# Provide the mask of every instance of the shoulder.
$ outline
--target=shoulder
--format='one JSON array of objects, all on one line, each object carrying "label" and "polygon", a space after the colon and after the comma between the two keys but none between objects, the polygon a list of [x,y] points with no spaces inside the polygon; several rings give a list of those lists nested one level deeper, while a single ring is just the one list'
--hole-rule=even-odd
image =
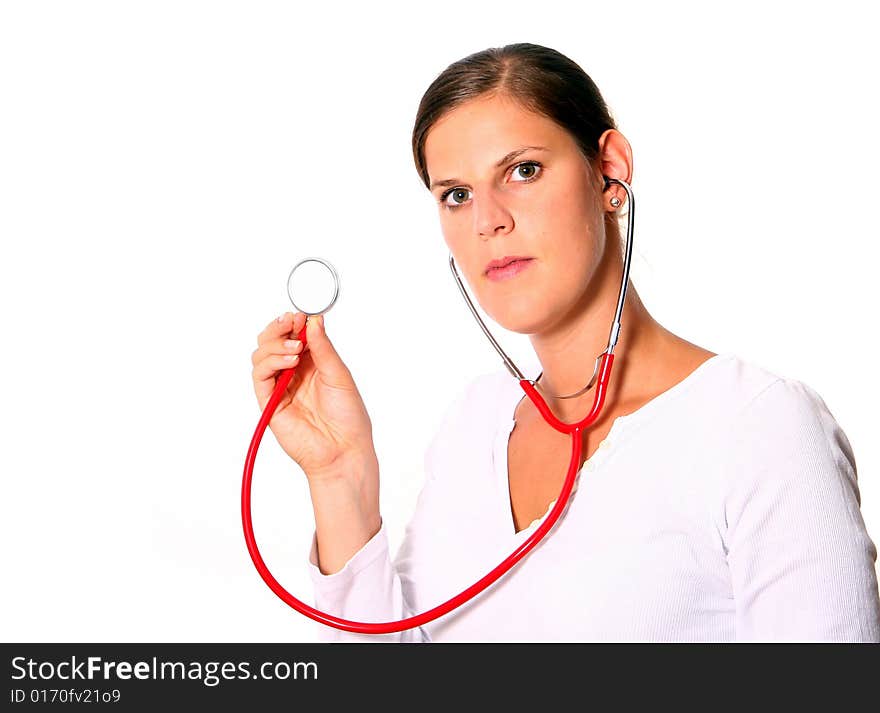
[{"label": "shoulder", "polygon": [[465,424],[469,427],[483,423],[496,422],[506,396],[510,394],[511,385],[514,381],[510,374],[504,370],[495,370],[479,373],[469,378],[453,395],[446,409],[443,419],[443,427]]},{"label": "shoulder", "polygon": [[457,390],[453,391],[441,417],[439,427],[431,445],[432,450],[439,446],[463,445],[465,441],[480,442],[492,437],[502,417],[504,405],[509,399],[512,385],[516,385],[515,379],[506,371],[493,370],[476,374],[465,380]]},{"label": "shoulder", "polygon": [[753,429],[763,430],[766,434],[791,435],[807,433],[814,436],[834,437],[842,432],[839,425],[824,399],[811,385],[799,379],[770,370],[753,361],[733,357],[725,369],[719,370],[717,386],[727,393],[735,407],[730,416],[741,425],[753,424]]},{"label": "shoulder", "polygon": [[663,418],[651,418],[653,437],[677,443],[686,438],[690,458],[701,473],[723,493],[738,491],[745,497],[755,489],[789,480],[836,479],[855,482],[855,459],[849,440],[821,395],[808,383],[732,353],[717,356],[678,388],[678,395],[664,403]]},{"label": "shoulder", "polygon": [[854,486],[856,479],[855,457],[849,440],[822,396],[810,385],[799,379],[770,370],[754,362],[733,356],[712,375],[711,388],[705,390],[704,399],[718,399],[713,409],[717,417],[710,439],[710,458],[722,472],[729,487],[750,489],[760,483],[798,479],[811,481],[841,478]]},{"label": "shoulder", "polygon": [[704,372],[704,378],[698,380],[699,388],[688,389],[685,407],[695,419],[706,425],[735,430],[737,425],[754,424],[755,428],[798,428],[809,424],[828,430],[837,425],[825,401],[810,385],[798,379],[784,375],[757,362],[731,353],[716,356],[716,363]]}]

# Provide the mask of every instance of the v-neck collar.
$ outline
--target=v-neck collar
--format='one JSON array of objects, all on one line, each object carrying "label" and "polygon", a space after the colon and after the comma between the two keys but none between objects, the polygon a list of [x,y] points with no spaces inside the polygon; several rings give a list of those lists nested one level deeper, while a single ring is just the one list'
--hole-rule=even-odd
[{"label": "v-neck collar", "polygon": [[[516,379],[510,377],[502,392],[502,405],[493,443],[493,465],[496,489],[500,496],[501,511],[506,527],[506,534],[518,539],[525,539],[535,530],[551,511],[558,498],[552,501],[543,515],[536,518],[525,528],[516,533],[510,503],[508,449],[510,435],[516,425],[515,412],[521,400],[528,397]],[[693,387],[704,375],[721,362],[734,358],[734,353],[724,352],[713,356],[703,362],[685,378],[632,412],[615,418],[605,439],[617,445],[632,431],[633,427],[651,420],[668,404]],[[588,463],[600,464],[610,454],[604,449],[599,448],[586,460],[577,474],[566,509],[571,504],[571,500],[578,487],[581,474]],[[540,364],[533,360],[523,370],[525,377],[534,380],[541,372]]]}]

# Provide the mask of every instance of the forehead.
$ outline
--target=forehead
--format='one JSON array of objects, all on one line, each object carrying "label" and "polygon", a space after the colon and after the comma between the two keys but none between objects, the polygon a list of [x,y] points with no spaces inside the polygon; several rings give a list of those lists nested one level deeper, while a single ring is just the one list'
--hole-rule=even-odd
[{"label": "forehead", "polygon": [[448,112],[428,131],[424,146],[425,161],[431,179],[436,180],[458,175],[482,167],[494,165],[495,161],[513,149],[528,145],[544,145],[552,150],[573,144],[567,132],[547,117],[528,110],[509,98],[500,95],[473,99]]}]

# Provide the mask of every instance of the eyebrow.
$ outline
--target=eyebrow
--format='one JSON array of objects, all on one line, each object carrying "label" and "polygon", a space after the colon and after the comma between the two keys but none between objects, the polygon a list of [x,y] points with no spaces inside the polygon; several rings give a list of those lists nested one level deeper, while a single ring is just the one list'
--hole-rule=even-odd
[{"label": "eyebrow", "polygon": [[[542,146],[525,146],[510,152],[496,162],[495,167],[497,168],[501,167],[505,164],[521,154],[529,150],[550,150],[546,147]],[[430,187],[431,192],[438,187],[451,186],[463,182],[459,179],[455,178],[434,181]]]}]

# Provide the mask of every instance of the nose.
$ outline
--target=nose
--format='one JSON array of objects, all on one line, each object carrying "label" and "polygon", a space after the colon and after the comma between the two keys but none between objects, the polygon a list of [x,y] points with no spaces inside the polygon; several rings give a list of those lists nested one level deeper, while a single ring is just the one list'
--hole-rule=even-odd
[{"label": "nose", "polygon": [[490,237],[499,233],[503,234],[510,232],[513,228],[513,217],[504,205],[490,189],[482,192],[479,197],[472,198],[474,225],[475,232],[482,238]]}]

